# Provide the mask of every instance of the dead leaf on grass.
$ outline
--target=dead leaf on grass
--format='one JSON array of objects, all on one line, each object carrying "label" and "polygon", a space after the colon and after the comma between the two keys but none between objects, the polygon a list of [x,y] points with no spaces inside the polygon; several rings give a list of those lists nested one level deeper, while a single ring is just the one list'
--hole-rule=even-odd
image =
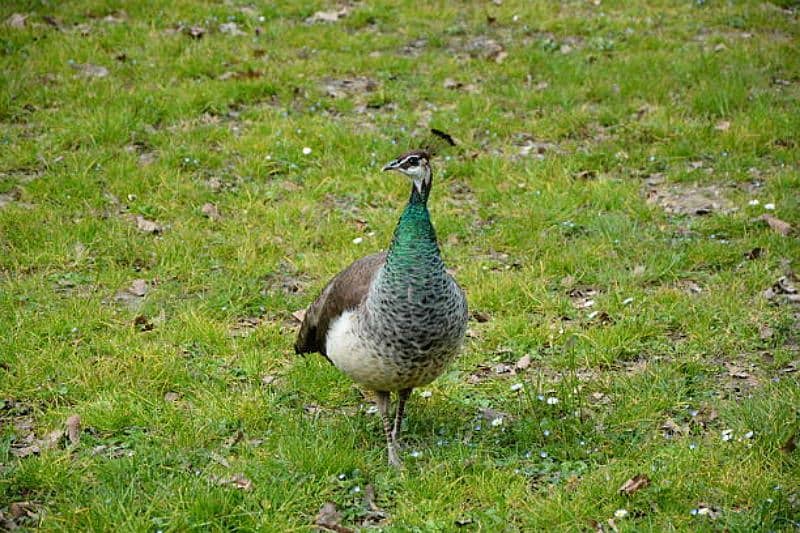
[{"label": "dead leaf on grass", "polygon": [[135,219],[136,225],[139,230],[146,233],[157,234],[161,233],[163,231],[163,227],[158,224],[157,223],[147,219],[140,215],[137,215]]},{"label": "dead leaf on grass", "polygon": [[236,80],[252,80],[261,78],[264,74],[262,70],[248,69],[243,71],[227,71],[217,77],[218,81],[224,81],[233,79]]},{"label": "dead leaf on grass", "polygon": [[482,311],[473,311],[471,314],[471,318],[475,320],[476,322],[481,323],[485,323],[492,319],[489,313]]},{"label": "dead leaf on grass", "polygon": [[151,321],[144,315],[137,315],[134,319],[133,324],[138,330],[142,332],[151,331],[155,328],[155,324]]},{"label": "dead leaf on grass", "polygon": [[764,214],[759,217],[759,220],[766,222],[773,231],[782,235],[787,236],[792,233],[792,225],[769,214]]},{"label": "dead leaf on grass", "polygon": [[729,130],[731,125],[731,122],[726,120],[722,120],[715,125],[715,129],[718,131],[722,131],[723,132]]},{"label": "dead leaf on grass", "polygon": [[342,18],[346,17],[349,13],[349,9],[346,5],[337,10],[325,11],[318,11],[309,17],[305,19],[305,22],[309,24],[320,23],[329,23],[336,22]]},{"label": "dead leaf on grass", "polygon": [[774,284],[763,292],[764,298],[768,300],[774,300],[779,297],[791,303],[800,303],[800,295],[792,280],[787,276],[781,276]]},{"label": "dead leaf on grass", "polygon": [[183,28],[183,33],[188,36],[194,39],[201,39],[205,35],[207,30],[203,26],[194,25],[196,26],[187,27]]},{"label": "dead leaf on grass", "polygon": [[463,50],[468,53],[471,57],[477,57],[493,61],[501,64],[508,55],[503,45],[499,43],[495,40],[485,36],[480,36],[471,40],[464,45]]},{"label": "dead leaf on grass", "polygon": [[243,430],[239,429],[232,435],[226,438],[223,444],[223,448],[231,448],[237,444],[242,440],[243,440],[245,436]]},{"label": "dead leaf on grass", "polygon": [[79,64],[76,63],[71,65],[73,69],[78,70],[81,75],[88,78],[103,78],[109,75],[109,71],[106,67],[89,63]]},{"label": "dead leaf on grass", "polygon": [[521,371],[526,370],[531,364],[531,358],[529,354],[526,354],[518,360],[515,365],[515,369]]},{"label": "dead leaf on grass", "polygon": [[222,486],[230,486],[239,490],[248,491],[252,490],[253,486],[253,482],[242,474],[238,473],[231,476],[223,477],[211,476],[210,479],[215,483]]},{"label": "dead leaf on grass", "polygon": [[204,216],[209,219],[213,221],[217,221],[221,219],[220,213],[216,205],[212,203],[205,203],[202,207],[201,211]]},{"label": "dead leaf on grass", "polygon": [[75,414],[68,417],[66,421],[66,430],[69,441],[71,445],[76,446],[80,443],[81,429],[81,419],[79,415]]},{"label": "dead leaf on grass", "polygon": [[756,247],[744,253],[744,257],[749,260],[754,260],[760,258],[763,253],[763,249],[759,247]]},{"label": "dead leaf on grass", "polygon": [[326,502],[320,510],[315,520],[315,525],[320,527],[326,530],[338,533],[349,533],[353,531],[352,529],[345,527],[341,525],[342,516],[338,511],[335,504],[332,502]]},{"label": "dead leaf on grass", "polygon": [[685,435],[689,433],[689,429],[688,425],[680,425],[671,418],[669,418],[661,425],[661,429],[664,430],[664,437],[671,437],[677,435]]},{"label": "dead leaf on grass", "polygon": [[363,492],[362,505],[367,512],[366,516],[363,517],[361,521],[361,525],[374,525],[381,522],[387,518],[387,513],[380,508],[376,503],[376,494],[373,485],[367,484],[365,487]]},{"label": "dead leaf on grass", "polygon": [[293,311],[292,316],[298,323],[302,323],[305,317],[306,311],[306,309],[300,309],[302,310]]},{"label": "dead leaf on grass", "polygon": [[262,385],[267,386],[268,386],[275,382],[277,378],[277,376],[270,374],[266,374],[261,377],[261,381]]},{"label": "dead leaf on grass", "polygon": [[29,15],[25,14],[18,13],[14,13],[6,19],[5,24],[7,26],[16,29],[21,29],[25,28],[27,19]]},{"label": "dead leaf on grass", "polygon": [[180,395],[176,392],[173,391],[169,391],[164,394],[164,400],[167,402],[173,403],[179,400],[180,399]]},{"label": "dead leaf on grass", "polygon": [[339,79],[327,78],[323,80],[322,85],[324,91],[326,95],[332,98],[337,99],[356,94],[361,94],[374,91],[379,88],[379,83],[375,80],[363,76],[359,76],[354,78],[347,78]]},{"label": "dead leaf on grass", "polygon": [[617,491],[626,495],[631,495],[649,486],[651,481],[645,474],[638,474],[635,476],[627,480]]},{"label": "dead leaf on grass", "polygon": [[227,22],[219,25],[219,30],[221,33],[233,36],[243,36],[248,34],[241,30],[239,26],[236,22]]}]

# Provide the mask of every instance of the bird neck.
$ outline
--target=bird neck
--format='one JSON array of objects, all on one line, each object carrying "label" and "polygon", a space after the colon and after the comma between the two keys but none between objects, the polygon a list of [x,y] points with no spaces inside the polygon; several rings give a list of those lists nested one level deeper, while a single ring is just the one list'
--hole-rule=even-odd
[{"label": "bird neck", "polygon": [[[415,271],[421,265],[433,265],[441,263],[439,250],[435,233],[427,206],[427,201],[430,190],[430,180],[426,180],[419,189],[414,183],[409,200],[396,226],[391,244],[388,251],[385,270],[388,275]],[[422,260],[431,257],[437,258],[433,262]]]}]

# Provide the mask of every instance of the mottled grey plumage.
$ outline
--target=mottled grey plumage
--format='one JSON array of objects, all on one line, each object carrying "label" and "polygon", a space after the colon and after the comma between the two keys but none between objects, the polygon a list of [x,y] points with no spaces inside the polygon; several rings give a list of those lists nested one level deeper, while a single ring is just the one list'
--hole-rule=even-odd
[{"label": "mottled grey plumage", "polygon": [[[378,405],[384,421],[391,465],[399,465],[396,449],[405,401],[413,388],[427,384],[439,376],[458,353],[466,331],[467,305],[463,291],[445,269],[427,207],[432,180],[427,152],[413,150],[388,164],[383,170],[397,170],[413,179],[411,196],[399,220],[388,252],[370,255],[355,262],[335,277],[323,290],[319,298],[308,308],[295,345],[297,353],[320,352],[355,381],[378,392]],[[389,422],[389,395],[390,391],[398,391],[399,400],[393,427]]]}]

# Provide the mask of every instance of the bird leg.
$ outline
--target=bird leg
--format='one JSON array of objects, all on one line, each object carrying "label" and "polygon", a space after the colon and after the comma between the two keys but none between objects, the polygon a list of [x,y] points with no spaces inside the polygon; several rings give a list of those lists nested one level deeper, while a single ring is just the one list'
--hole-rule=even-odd
[{"label": "bird leg", "polygon": [[393,429],[391,435],[393,441],[396,447],[400,447],[398,443],[404,412],[406,402],[410,396],[413,388],[408,388],[398,391],[398,403],[396,411]]},{"label": "bird leg", "polygon": [[386,391],[377,391],[377,406],[382,419],[384,431],[387,443],[388,457],[389,465],[398,468],[403,467],[399,458],[393,436],[393,430],[392,423],[389,411],[391,399],[390,392]]}]

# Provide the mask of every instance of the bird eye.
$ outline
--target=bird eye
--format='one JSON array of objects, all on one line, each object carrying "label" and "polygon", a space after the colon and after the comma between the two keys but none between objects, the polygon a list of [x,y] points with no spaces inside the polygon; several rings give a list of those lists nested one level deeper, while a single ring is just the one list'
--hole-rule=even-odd
[{"label": "bird eye", "polygon": [[419,158],[415,156],[408,159],[408,164],[411,166],[417,166],[419,163]]}]

